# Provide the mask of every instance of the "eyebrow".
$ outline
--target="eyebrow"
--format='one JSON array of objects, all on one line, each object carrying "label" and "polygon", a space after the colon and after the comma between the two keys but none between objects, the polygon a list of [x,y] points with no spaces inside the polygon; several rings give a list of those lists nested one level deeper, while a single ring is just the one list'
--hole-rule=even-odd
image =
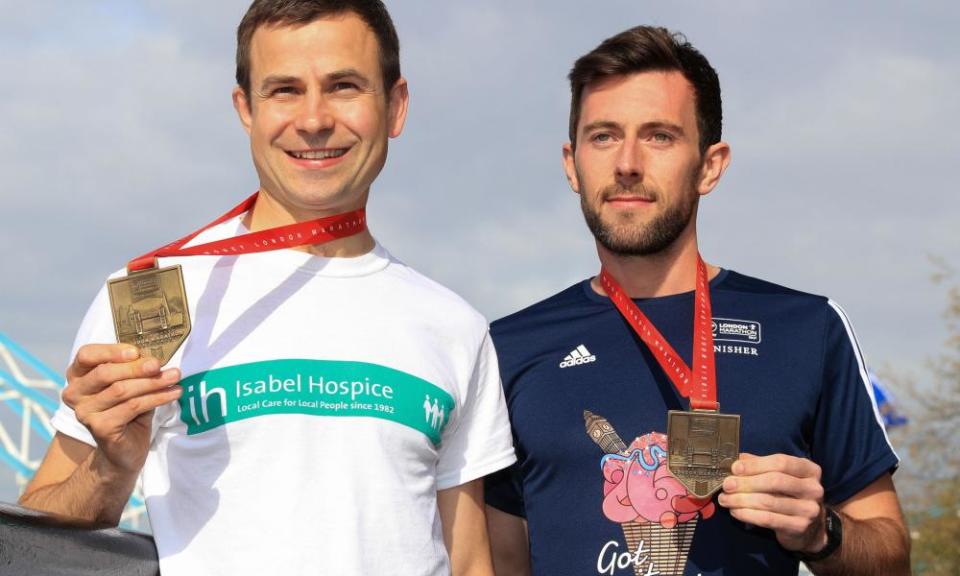
[{"label": "eyebrow", "polygon": [[[356,69],[352,68],[345,68],[330,73],[325,76],[326,82],[334,82],[348,78],[356,79],[365,85],[369,85],[369,79],[362,73]],[[267,77],[262,81],[260,90],[263,91],[272,86],[278,85],[299,83],[303,81],[299,77],[290,75],[272,75]]]},{"label": "eyebrow", "polygon": [[265,77],[261,84],[260,89],[262,91],[271,86],[282,84],[291,84],[300,82],[300,79],[295,76],[285,75],[272,75]]},{"label": "eyebrow", "polygon": [[357,70],[352,68],[347,68],[345,69],[341,69],[326,75],[326,79],[330,81],[335,81],[347,78],[356,78],[368,83],[367,77],[364,74]]},{"label": "eyebrow", "polygon": [[587,133],[595,130],[602,129],[609,129],[620,130],[621,128],[619,124],[615,122],[606,120],[598,120],[585,125],[582,129],[582,133]]},{"label": "eyebrow", "polygon": [[[643,123],[641,127],[642,130],[660,129],[667,129],[676,133],[682,136],[686,133],[680,125],[664,120],[656,120]],[[622,130],[621,124],[608,120],[597,120],[586,125],[581,129],[584,134],[599,129],[605,129]]]},{"label": "eyebrow", "polygon": [[682,136],[686,134],[680,125],[664,120],[645,122],[642,126],[643,129],[648,130],[661,128],[662,129],[667,129],[676,133]]}]

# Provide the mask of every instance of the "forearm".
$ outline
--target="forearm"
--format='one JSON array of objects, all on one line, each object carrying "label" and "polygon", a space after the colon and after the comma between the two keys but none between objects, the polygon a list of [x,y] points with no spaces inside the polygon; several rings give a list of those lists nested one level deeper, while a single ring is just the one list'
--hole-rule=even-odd
[{"label": "forearm", "polygon": [[523,518],[507,513],[488,505],[485,510],[493,560],[494,571],[497,576],[529,576],[531,572],[530,561],[529,540],[526,522]]},{"label": "forearm", "polygon": [[93,450],[67,478],[61,482],[38,487],[24,493],[19,500],[20,505],[40,511],[68,517],[97,526],[107,525],[116,526],[119,522],[123,510],[136,482],[137,474],[119,472],[104,458],[99,450]]},{"label": "forearm", "polygon": [[[472,527],[461,525],[456,531],[457,535],[445,539],[450,559],[452,576],[494,576],[493,562],[490,553],[490,546],[485,524],[482,520],[478,523],[474,523]],[[469,533],[463,530],[468,527]]]},{"label": "forearm", "polygon": [[869,576],[877,574],[896,576],[910,574],[909,548],[909,538],[902,523],[890,518],[874,518],[858,520],[842,514],[843,530],[843,538],[841,547],[829,557],[821,561],[810,563],[809,568],[818,576]]},{"label": "forearm", "polygon": [[450,559],[452,576],[494,576],[483,503],[483,481],[478,479],[453,488],[437,491],[437,503],[443,529],[444,539]]},{"label": "forearm", "polygon": [[451,566],[451,576],[495,576],[492,564],[488,560],[481,563],[471,564],[466,564],[460,563],[460,566]]}]

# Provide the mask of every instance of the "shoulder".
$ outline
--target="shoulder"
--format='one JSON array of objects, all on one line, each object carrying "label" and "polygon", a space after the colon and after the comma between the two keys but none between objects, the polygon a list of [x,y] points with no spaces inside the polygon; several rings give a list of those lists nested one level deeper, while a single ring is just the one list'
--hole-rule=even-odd
[{"label": "shoulder", "polygon": [[120,269],[109,275],[105,282],[101,284],[96,294],[87,309],[76,333],[70,355],[71,360],[75,357],[79,348],[85,344],[96,343],[110,343],[117,342],[113,326],[108,285],[110,281],[126,275],[126,269]]},{"label": "shoulder", "polygon": [[791,288],[769,281],[743,274],[733,270],[723,270],[725,275],[717,287],[721,291],[772,297],[787,300],[794,299],[802,301],[826,301],[825,297]]},{"label": "shoulder", "polygon": [[555,365],[564,359],[564,355],[599,333],[607,331],[608,327],[603,324],[605,318],[614,318],[616,311],[597,296],[594,300],[589,292],[588,281],[582,281],[550,297],[494,322],[491,326],[491,334],[499,362],[504,387],[509,393],[514,387],[516,379],[537,369]]},{"label": "shoulder", "polygon": [[825,296],[802,291],[765,280],[745,275],[732,270],[725,270],[723,279],[717,283],[713,292],[716,298],[721,299],[727,304],[740,305],[757,309],[762,312],[809,318],[813,315],[821,320],[830,315],[836,316],[834,309],[835,304]]},{"label": "shoulder", "polygon": [[385,284],[385,292],[396,305],[406,307],[426,316],[437,320],[446,326],[453,324],[464,325],[472,329],[482,329],[485,334],[487,327],[487,319],[461,296],[446,286],[420,272],[388,253],[389,265],[385,268],[382,277]]},{"label": "shoulder", "polygon": [[830,347],[839,345],[843,348],[859,349],[859,345],[848,315],[840,304],[826,296],[801,291],[732,271],[726,271],[726,276],[717,285],[714,310],[714,320],[729,318],[748,318],[762,322],[765,330],[770,329],[789,336],[789,350],[809,349],[822,355],[828,352]]},{"label": "shoulder", "polygon": [[562,325],[583,314],[585,308],[601,308],[600,304],[593,302],[587,298],[584,292],[584,285],[585,281],[581,281],[549,297],[495,321],[491,325],[491,333],[496,343],[517,338],[527,339],[533,333],[543,331],[550,331],[558,325]]}]

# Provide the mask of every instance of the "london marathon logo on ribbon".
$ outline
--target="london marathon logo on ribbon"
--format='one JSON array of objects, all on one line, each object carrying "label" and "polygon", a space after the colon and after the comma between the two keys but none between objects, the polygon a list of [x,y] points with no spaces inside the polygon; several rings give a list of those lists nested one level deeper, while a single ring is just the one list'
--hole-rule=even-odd
[{"label": "london marathon logo on ribbon", "polygon": [[437,446],[455,408],[455,402],[448,392],[425,380],[404,372],[376,364],[346,361],[286,359],[244,364],[211,370],[193,375],[181,381],[184,393],[179,400],[182,421],[187,425],[187,435],[198,434],[238,420],[273,414],[300,414],[318,416],[334,416],[371,417],[392,421],[422,432]]}]

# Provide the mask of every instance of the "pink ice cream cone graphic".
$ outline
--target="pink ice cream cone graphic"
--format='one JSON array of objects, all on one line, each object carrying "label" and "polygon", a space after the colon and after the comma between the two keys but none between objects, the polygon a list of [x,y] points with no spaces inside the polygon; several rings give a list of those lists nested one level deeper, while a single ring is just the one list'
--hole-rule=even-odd
[{"label": "pink ice cream cone graphic", "polygon": [[[628,446],[616,453],[609,453],[602,458],[603,490],[602,511],[608,519],[621,525],[627,547],[632,554],[643,548],[633,566],[636,576],[652,573],[670,576],[683,574],[698,519],[711,517],[716,509],[711,499],[696,499],[691,497],[681,483],[671,475],[666,465],[667,439],[664,434],[653,432],[637,438]],[[608,430],[612,430],[606,420],[586,412],[588,435],[600,419]],[[624,446],[622,442],[612,445]]]}]

